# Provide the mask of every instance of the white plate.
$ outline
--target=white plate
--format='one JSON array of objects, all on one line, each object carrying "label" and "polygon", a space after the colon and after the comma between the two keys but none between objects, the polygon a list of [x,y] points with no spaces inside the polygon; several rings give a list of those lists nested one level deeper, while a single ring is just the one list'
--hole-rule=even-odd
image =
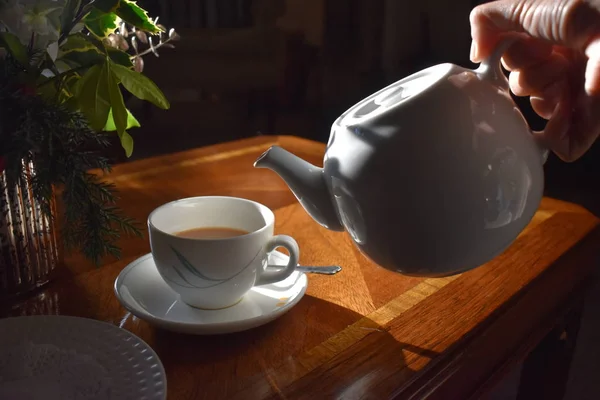
[{"label": "white plate", "polygon": [[[114,287],[115,293],[122,305],[134,315],[154,325],[172,331],[194,334],[219,334],[237,332],[257,327],[278,318],[298,303],[305,293],[307,286],[307,276],[303,273],[295,272],[285,280],[273,284],[253,287],[237,305],[218,310],[204,310],[191,307],[180,300],[179,295],[167,285],[157,271],[151,252],[128,265],[116,279]],[[273,250],[268,263],[282,266],[287,264],[288,256]]]},{"label": "white plate", "polygon": [[43,400],[153,400],[166,399],[166,378],[164,369],[156,353],[142,340],[128,331],[107,323],[91,319],[63,316],[28,316],[0,319],[0,399]]}]

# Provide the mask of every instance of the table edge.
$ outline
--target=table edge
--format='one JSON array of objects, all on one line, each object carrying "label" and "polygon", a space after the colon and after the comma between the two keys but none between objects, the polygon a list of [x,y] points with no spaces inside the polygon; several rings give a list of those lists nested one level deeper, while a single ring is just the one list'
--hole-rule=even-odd
[{"label": "table edge", "polygon": [[[600,219],[597,223],[576,245],[572,247],[553,263],[541,274],[527,285],[523,287],[501,308],[480,323],[467,338],[463,338],[460,345],[448,352],[445,357],[440,358],[420,371],[417,377],[408,383],[397,392],[390,395],[391,399],[405,398],[408,394],[410,398],[422,395],[433,399],[445,399],[448,382],[458,375],[463,374],[470,364],[466,360],[469,356],[469,352],[484,336],[495,333],[498,324],[501,319],[510,317],[525,299],[532,296],[532,291],[543,292],[546,281],[556,274],[558,269],[564,269],[593,252],[597,241],[600,241]],[[520,360],[524,359],[542,337],[539,330],[544,330],[553,314],[549,312],[548,317],[530,327],[524,341],[517,344],[514,350],[521,353],[513,359]],[[590,266],[585,274],[581,274],[580,278],[574,280],[572,290],[550,307],[554,311],[562,312],[566,304],[572,304],[581,293],[577,290],[586,286],[586,279],[594,275],[594,271]],[[483,380],[479,385],[474,385],[473,390],[464,397],[470,399],[479,394],[489,386],[489,381],[494,375],[490,375],[488,379]],[[498,358],[494,371],[505,367],[510,357]],[[596,259],[600,260],[600,249],[595,249]]]}]

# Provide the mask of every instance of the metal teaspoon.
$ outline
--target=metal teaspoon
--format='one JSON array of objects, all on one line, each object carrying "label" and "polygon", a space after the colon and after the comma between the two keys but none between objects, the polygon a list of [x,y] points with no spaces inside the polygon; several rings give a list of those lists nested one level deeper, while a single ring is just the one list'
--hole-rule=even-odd
[{"label": "metal teaspoon", "polygon": [[330,275],[334,275],[339,272],[343,269],[339,266],[297,266],[295,270],[306,273],[312,273]]}]

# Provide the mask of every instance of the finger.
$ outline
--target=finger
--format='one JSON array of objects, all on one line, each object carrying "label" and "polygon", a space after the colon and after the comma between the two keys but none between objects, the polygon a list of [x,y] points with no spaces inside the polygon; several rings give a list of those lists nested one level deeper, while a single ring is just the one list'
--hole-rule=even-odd
[{"label": "finger", "polygon": [[480,5],[474,8],[470,13],[471,34],[474,43],[471,55],[472,62],[479,62],[488,57],[504,35],[516,32],[523,32],[535,38],[546,40],[552,43],[583,50],[592,38],[600,37],[600,2],[561,0],[501,0]]},{"label": "finger", "polygon": [[557,101],[556,100],[543,97],[531,97],[530,100],[531,105],[534,111],[541,117],[548,120],[552,117],[553,112],[557,105]]},{"label": "finger", "polygon": [[583,156],[588,151],[599,136],[599,131],[582,131],[576,127],[572,128],[568,129],[564,136],[560,139],[552,142],[549,147],[560,159],[566,162],[572,162],[577,160]]},{"label": "finger", "polygon": [[527,68],[546,60],[552,55],[553,47],[551,43],[534,38],[529,37],[525,37],[518,40],[509,47],[503,55],[502,60],[503,66],[510,71]]},{"label": "finger", "polygon": [[524,69],[512,72],[509,77],[510,86],[512,91],[518,96],[542,95],[547,87],[565,78],[568,72],[569,64],[561,55],[554,55],[546,61]]},{"label": "finger", "polygon": [[553,113],[544,130],[541,134],[544,145],[554,152],[559,158],[565,161],[569,158],[570,151],[567,133],[569,133],[571,116],[571,105],[567,102],[559,102],[553,112]]},{"label": "finger", "polygon": [[571,118],[569,130],[566,135],[569,140],[569,152],[563,157],[567,161],[574,161],[581,157],[593,144],[600,134],[600,124],[598,120],[598,115],[600,115],[600,97],[592,97],[587,95],[585,91],[581,91],[575,100]]},{"label": "finger", "polygon": [[568,80],[561,80],[546,87],[542,93],[534,95],[530,98],[530,102],[534,111],[543,118],[550,120],[558,104],[563,101],[568,92]]},{"label": "finger", "polygon": [[567,102],[561,102],[544,130],[543,135],[544,141],[551,150],[563,161],[570,162],[577,160],[586,153],[600,135],[600,127],[594,117],[600,108],[600,103],[599,99],[593,99],[585,96],[580,96],[579,100],[574,107]]}]

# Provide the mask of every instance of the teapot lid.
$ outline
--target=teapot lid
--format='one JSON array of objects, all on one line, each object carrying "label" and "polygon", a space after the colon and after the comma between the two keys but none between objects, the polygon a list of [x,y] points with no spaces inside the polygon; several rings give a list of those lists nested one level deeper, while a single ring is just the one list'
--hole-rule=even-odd
[{"label": "teapot lid", "polygon": [[412,97],[425,91],[446,76],[452,69],[455,65],[448,63],[443,63],[424,69],[391,84],[357,103],[338,118],[338,124],[346,126],[356,124],[384,113],[388,110],[405,102]]}]

